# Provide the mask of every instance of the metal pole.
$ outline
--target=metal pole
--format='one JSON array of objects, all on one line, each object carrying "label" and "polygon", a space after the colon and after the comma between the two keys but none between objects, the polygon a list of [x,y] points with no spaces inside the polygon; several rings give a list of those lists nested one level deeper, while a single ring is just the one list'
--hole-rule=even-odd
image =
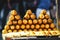
[{"label": "metal pole", "polygon": [[56,20],[57,18],[56,22],[57,20],[57,26],[56,24],[58,30],[58,0],[54,0],[56,1]]}]

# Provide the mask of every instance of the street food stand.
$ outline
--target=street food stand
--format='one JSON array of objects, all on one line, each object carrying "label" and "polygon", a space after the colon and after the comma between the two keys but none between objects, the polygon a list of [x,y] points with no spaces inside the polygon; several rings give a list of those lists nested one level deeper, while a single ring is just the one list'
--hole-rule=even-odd
[{"label": "street food stand", "polygon": [[59,28],[58,30],[56,26],[53,22],[53,21],[48,14],[47,14],[45,9],[43,10],[42,10],[38,18],[36,18],[36,17],[32,12],[31,10],[27,10],[27,11],[24,17],[23,18],[22,20],[20,16],[20,14],[19,16],[15,10],[12,10],[10,13],[9,19],[6,24],[3,30],[2,29],[2,34],[3,40],[39,40],[39,39],[43,40],[41,39],[46,40],[51,40],[56,39],[54,40],[58,39],[59,40],[60,36],[59,38],[60,34]]}]

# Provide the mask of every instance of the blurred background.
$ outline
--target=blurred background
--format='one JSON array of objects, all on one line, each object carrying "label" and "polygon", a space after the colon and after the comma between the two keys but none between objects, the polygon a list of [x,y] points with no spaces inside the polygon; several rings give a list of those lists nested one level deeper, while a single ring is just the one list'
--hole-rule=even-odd
[{"label": "blurred background", "polygon": [[[13,10],[13,9],[17,11],[18,13],[21,16],[22,19],[25,14],[26,10],[31,9],[33,13],[36,15],[37,14],[37,9],[39,11],[40,8],[42,10],[42,9],[46,9],[47,11],[49,11],[50,16],[56,25],[56,24],[57,21],[56,21],[56,0],[0,0],[0,34],[6,23],[7,19],[8,18],[9,14],[10,11]],[[59,18],[60,18],[60,15]],[[60,7],[59,8],[60,8]],[[60,22],[60,21],[59,22]],[[60,24],[60,23],[59,23]],[[0,35],[1,35],[1,34]]]},{"label": "blurred background", "polygon": [[58,2],[58,24],[60,30],[60,1],[58,0],[57,4]]}]

